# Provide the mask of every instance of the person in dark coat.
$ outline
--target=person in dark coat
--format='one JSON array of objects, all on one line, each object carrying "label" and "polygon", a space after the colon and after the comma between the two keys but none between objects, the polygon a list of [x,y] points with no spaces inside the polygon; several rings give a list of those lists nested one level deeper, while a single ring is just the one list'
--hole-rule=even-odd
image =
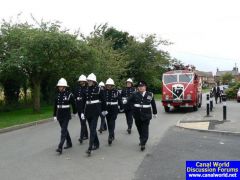
[{"label": "person in dark coat", "polygon": [[[104,115],[100,114],[101,121],[100,126],[100,128],[98,130],[101,134],[102,132],[107,130],[107,126],[105,118],[106,120],[106,117]],[[99,83],[99,87],[100,87],[103,92],[104,90],[104,94],[106,92],[105,89],[105,85],[102,81]]]},{"label": "person in dark coat", "polygon": [[149,127],[150,121],[152,118],[152,113],[156,118],[157,112],[156,104],[154,98],[153,93],[147,91],[147,85],[145,81],[140,81],[137,86],[138,88],[137,92],[135,92],[126,100],[128,104],[133,106],[133,116],[135,120],[135,122],[139,135],[140,144],[141,148],[141,152],[145,150],[145,146],[147,142],[149,135]]},{"label": "person in dark coat", "polygon": [[106,109],[108,113],[106,116],[108,129],[109,133],[108,140],[108,144],[111,145],[113,140],[115,139],[115,123],[117,118],[118,112],[118,105],[120,105],[120,109],[122,109],[122,106],[121,97],[118,91],[115,87],[115,85],[113,79],[109,78],[106,82]]},{"label": "person in dark coat", "polygon": [[76,102],[78,113],[78,114],[80,121],[81,128],[80,129],[80,136],[78,140],[80,143],[81,144],[84,142],[82,141],[88,139],[88,131],[86,123],[86,118],[85,120],[84,114],[82,110],[83,110],[83,96],[85,92],[87,83],[87,80],[85,75],[81,75],[78,80],[79,85],[77,87],[75,91],[75,96]]},{"label": "person in dark coat", "polygon": [[[131,132],[133,121],[133,107],[131,105],[127,104],[123,104],[124,111],[125,115],[128,128],[127,129],[128,134],[131,134]],[[124,101],[133,94],[136,90],[133,86],[133,82],[131,78],[127,79],[126,83],[126,87],[121,91],[122,102],[126,102]]]},{"label": "person in dark coat", "polygon": [[84,94],[84,114],[89,126],[90,132],[89,146],[86,152],[90,157],[92,150],[94,150],[98,149],[100,145],[96,129],[99,116],[101,113],[105,116],[107,114],[106,107],[106,102],[104,93],[97,84],[96,76],[92,73],[87,77],[87,79],[88,85]]},{"label": "person in dark coat", "polygon": [[66,90],[66,87],[68,87],[67,82],[64,78],[62,78],[58,81],[57,88],[58,86],[58,91],[57,95],[55,99],[54,110],[53,117],[54,115],[54,120],[56,120],[59,122],[61,129],[61,133],[60,142],[57,149],[56,150],[59,154],[63,154],[62,153],[63,146],[66,140],[66,146],[63,148],[66,149],[70,148],[72,147],[72,143],[70,135],[68,129],[69,120],[71,119],[71,114],[70,105],[72,105],[73,113],[76,114],[77,112],[75,100],[73,95],[70,91]]},{"label": "person in dark coat", "polygon": [[[216,85],[213,89],[213,93],[215,98],[215,102],[217,105],[218,101],[218,97],[220,100],[221,90],[220,92],[220,87]],[[221,99],[220,102],[221,104]]]}]

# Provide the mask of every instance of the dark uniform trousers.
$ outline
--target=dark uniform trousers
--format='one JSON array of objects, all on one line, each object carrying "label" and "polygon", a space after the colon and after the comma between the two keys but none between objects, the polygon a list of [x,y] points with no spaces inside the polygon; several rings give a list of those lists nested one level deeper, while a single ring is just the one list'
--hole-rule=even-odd
[{"label": "dark uniform trousers", "polygon": [[133,110],[131,109],[127,109],[126,107],[125,112],[125,114],[128,127],[128,129],[132,129],[133,119]]},{"label": "dark uniform trousers", "polygon": [[100,128],[102,130],[106,130],[107,128],[105,117],[104,115],[100,114],[101,121]]},{"label": "dark uniform trousers", "polygon": [[145,145],[147,142],[149,135],[149,127],[150,121],[152,118],[152,111],[153,113],[153,114],[157,114],[156,104],[152,93],[147,91],[144,96],[140,93],[139,92],[133,93],[133,95],[132,96],[128,98],[128,104],[132,104],[133,106],[133,116],[135,120],[135,122],[139,135],[140,143],[141,145]]},{"label": "dark uniform trousers", "polygon": [[85,91],[86,88],[84,87],[79,86],[75,92],[76,104],[77,104],[78,114],[80,121],[81,128],[80,131],[80,139],[83,140],[84,138],[88,138],[88,131],[87,127],[86,120],[81,118],[81,113],[85,113],[83,111],[83,95]]},{"label": "dark uniform trousers", "polygon": [[105,92],[106,96],[106,107],[108,114],[106,116],[108,128],[109,134],[109,138],[111,138],[113,140],[115,137],[114,130],[115,132],[115,123],[117,118],[118,112],[118,105],[120,105],[120,109],[122,109],[122,103],[121,96],[116,88],[111,90],[107,89]]},{"label": "dark uniform trousers", "polygon": [[107,106],[107,108],[108,114],[106,115],[107,123],[109,134],[109,138],[113,138],[114,140],[115,136],[115,132],[114,134],[115,128],[115,123],[117,118],[118,110],[118,105],[111,105]]},{"label": "dark uniform trousers", "polygon": [[97,135],[97,131],[96,131],[98,119],[101,112],[106,110],[106,104],[104,92],[97,86],[90,86],[92,87],[87,87],[84,96],[84,113],[89,125],[90,134],[89,145],[89,150],[92,150],[93,146],[98,147],[99,147],[99,140]]},{"label": "dark uniform trousers", "polygon": [[[131,129],[132,128],[133,120],[133,109],[131,105],[127,104],[123,105],[124,110],[127,123],[128,127],[128,129]],[[132,95],[132,93],[136,92],[135,91],[135,88],[131,87],[126,87],[126,88],[122,90],[121,95],[123,100],[124,98],[126,99]]]},{"label": "dark uniform trousers", "polygon": [[89,125],[90,133],[89,148],[90,150],[94,147],[92,146],[99,147],[100,144],[99,141],[96,129],[97,128],[97,124],[99,116],[99,113],[98,115],[94,115],[90,117],[88,116],[86,117]]},{"label": "dark uniform trousers", "polygon": [[60,125],[61,129],[61,133],[60,142],[58,146],[60,148],[62,148],[64,144],[65,141],[65,139],[68,146],[72,146],[72,143],[70,135],[68,129],[69,119],[59,119],[58,121]]},{"label": "dark uniform trousers", "polygon": [[135,119],[135,123],[139,134],[139,138],[141,145],[145,145],[148,139],[149,135],[149,128],[150,120],[145,120],[143,121],[139,118],[140,119],[136,118]]},{"label": "dark uniform trousers", "polygon": [[81,112],[78,112],[78,114],[80,121],[81,128],[80,133],[80,139],[88,138],[88,131],[86,121],[86,119],[82,119],[81,116]]},{"label": "dark uniform trousers", "polygon": [[58,146],[58,148],[62,149],[63,146],[65,141],[67,141],[67,145],[71,146],[72,144],[72,143],[68,129],[69,120],[71,119],[71,115],[70,104],[72,105],[74,115],[77,111],[75,101],[73,95],[73,94],[68,91],[63,91],[65,92],[59,92],[55,100],[54,110],[54,114],[53,115],[58,118],[57,119],[60,125],[61,129],[61,133],[60,142]]}]

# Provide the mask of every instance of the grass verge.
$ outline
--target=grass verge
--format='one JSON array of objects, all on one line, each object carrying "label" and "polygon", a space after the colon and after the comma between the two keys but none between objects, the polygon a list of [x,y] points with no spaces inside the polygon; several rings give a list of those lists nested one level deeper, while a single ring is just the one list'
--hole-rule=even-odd
[{"label": "grass verge", "polygon": [[155,101],[156,100],[161,100],[162,99],[162,95],[160,94],[154,94]]},{"label": "grass verge", "polygon": [[8,112],[1,112],[0,115],[0,129],[12,126],[36,121],[52,117],[53,111],[53,107],[51,106],[41,107],[41,113],[33,113],[32,109],[30,108],[24,109]]}]

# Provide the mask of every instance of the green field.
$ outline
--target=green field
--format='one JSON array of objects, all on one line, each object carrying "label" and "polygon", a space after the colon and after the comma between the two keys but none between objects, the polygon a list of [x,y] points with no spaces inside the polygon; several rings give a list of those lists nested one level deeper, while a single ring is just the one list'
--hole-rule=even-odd
[{"label": "green field", "polygon": [[31,108],[19,110],[8,112],[1,112],[0,115],[0,129],[2,128],[9,127],[15,125],[27,123],[36,121],[52,117],[53,111],[53,107],[51,106],[45,106],[47,107],[42,107],[41,111],[42,112],[37,114],[33,112]]}]

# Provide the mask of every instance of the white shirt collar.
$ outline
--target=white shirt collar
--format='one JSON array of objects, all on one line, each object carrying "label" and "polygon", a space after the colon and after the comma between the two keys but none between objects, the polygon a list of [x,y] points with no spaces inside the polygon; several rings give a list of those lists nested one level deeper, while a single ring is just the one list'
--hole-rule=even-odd
[{"label": "white shirt collar", "polygon": [[144,91],[142,95],[144,97],[146,93],[146,91]]}]

